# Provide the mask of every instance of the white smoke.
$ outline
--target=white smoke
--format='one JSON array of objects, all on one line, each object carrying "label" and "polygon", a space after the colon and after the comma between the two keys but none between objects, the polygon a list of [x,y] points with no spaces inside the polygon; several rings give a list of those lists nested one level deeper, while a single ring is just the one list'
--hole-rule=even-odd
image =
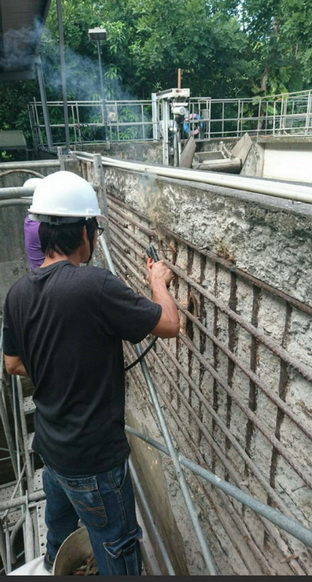
[{"label": "white smoke", "polygon": [[19,29],[11,29],[5,32],[2,37],[3,52],[3,56],[0,57],[0,66],[5,69],[18,69],[29,66],[33,64],[33,56],[43,31],[43,27],[40,19],[35,19],[33,27],[23,27]]}]

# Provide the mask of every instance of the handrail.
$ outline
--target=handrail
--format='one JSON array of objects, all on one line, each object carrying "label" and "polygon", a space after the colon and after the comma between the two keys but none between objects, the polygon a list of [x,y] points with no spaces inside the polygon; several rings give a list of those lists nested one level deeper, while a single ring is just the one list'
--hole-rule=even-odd
[{"label": "handrail", "polygon": [[[244,176],[240,176],[206,171],[202,172],[196,170],[165,166],[147,164],[142,162],[135,162],[101,156],[103,165],[145,174],[157,175],[172,178],[185,180],[240,190],[273,196],[302,202],[312,204],[312,187],[288,183],[280,181],[266,180],[258,178],[251,178]],[[78,160],[93,160],[93,154],[76,151],[75,154]]]}]

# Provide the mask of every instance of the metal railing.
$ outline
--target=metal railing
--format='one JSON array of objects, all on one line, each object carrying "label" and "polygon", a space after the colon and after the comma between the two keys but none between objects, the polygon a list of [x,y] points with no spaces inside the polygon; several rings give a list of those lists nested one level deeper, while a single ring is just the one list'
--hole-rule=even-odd
[{"label": "metal railing", "polygon": [[[81,144],[91,142],[105,142],[134,141],[141,140],[145,141],[153,139],[152,105],[150,100],[120,100],[102,101],[68,101],[68,119],[70,143],[75,144]],[[37,148],[47,146],[42,102],[34,100],[28,107],[33,144]],[[52,138],[54,145],[65,144],[65,126],[63,120],[63,101],[52,101],[47,103]]]},{"label": "metal railing", "polygon": [[[226,138],[240,138],[246,131],[252,136],[308,136],[312,134],[312,90],[260,97],[223,99],[212,99],[208,97],[193,97],[189,99],[187,117],[180,122],[180,129],[183,137],[187,138],[191,132],[196,139],[206,140]],[[81,144],[92,142],[148,141],[161,139],[161,105],[153,99],[147,100],[68,101],[68,113],[70,140],[71,144]],[[35,99],[28,105],[33,144],[36,148],[47,147],[47,141],[42,102]],[[51,101],[47,103],[51,132],[54,146],[65,144],[65,127],[63,119],[63,101]],[[171,124],[176,123],[172,117]]]}]

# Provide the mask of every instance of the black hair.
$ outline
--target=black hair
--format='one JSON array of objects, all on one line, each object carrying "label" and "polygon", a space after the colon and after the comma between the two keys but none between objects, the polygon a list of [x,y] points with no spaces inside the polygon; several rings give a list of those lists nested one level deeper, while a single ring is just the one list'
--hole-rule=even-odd
[{"label": "black hair", "polygon": [[53,252],[55,252],[69,256],[79,247],[82,241],[82,237],[83,227],[86,226],[87,234],[90,246],[90,255],[88,262],[90,261],[94,248],[94,235],[98,227],[97,219],[94,217],[90,219],[82,219],[73,223],[65,223],[57,225],[41,222],[39,226],[39,236],[42,250],[45,255],[52,256]]}]

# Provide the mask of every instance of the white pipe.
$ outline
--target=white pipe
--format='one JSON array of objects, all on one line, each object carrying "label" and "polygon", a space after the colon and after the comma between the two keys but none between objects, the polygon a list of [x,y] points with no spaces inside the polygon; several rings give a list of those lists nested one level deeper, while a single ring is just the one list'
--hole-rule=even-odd
[{"label": "white pipe", "polygon": [[[166,177],[204,183],[229,188],[273,196],[281,198],[294,200],[307,203],[312,203],[312,187],[294,184],[279,181],[267,180],[259,178],[251,178],[244,176],[238,176],[230,174],[212,172],[152,165],[147,164],[116,159],[102,156],[102,163],[105,165],[135,172],[139,172],[147,174],[153,174]],[[92,159],[92,154],[81,152],[75,152],[79,159],[88,158]]]}]

